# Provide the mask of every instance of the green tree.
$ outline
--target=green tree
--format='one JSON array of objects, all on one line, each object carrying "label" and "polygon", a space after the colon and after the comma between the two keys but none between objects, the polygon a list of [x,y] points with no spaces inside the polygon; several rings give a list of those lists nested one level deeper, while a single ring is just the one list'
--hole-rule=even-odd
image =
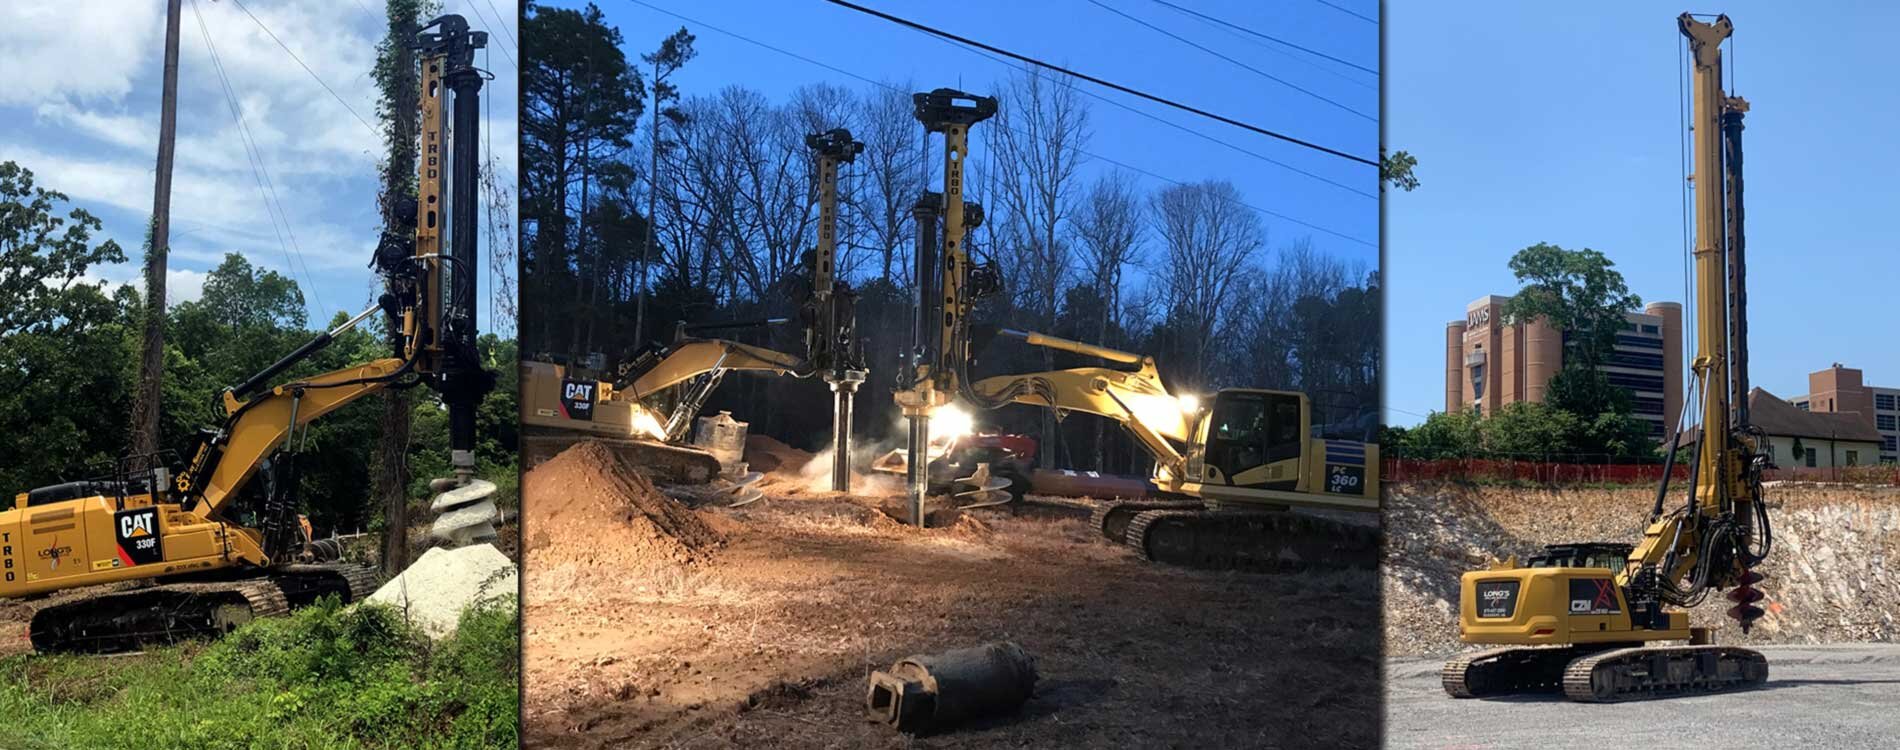
[{"label": "green tree", "polygon": [[1626,325],[1626,314],[1642,305],[1640,298],[1629,292],[1623,278],[1606,256],[1592,249],[1570,250],[1543,242],[1517,251],[1508,264],[1523,288],[1502,307],[1507,320],[1526,321],[1541,318],[1567,335],[1565,367],[1594,368],[1613,352],[1616,333]]},{"label": "green tree", "polygon": [[1478,454],[1483,444],[1482,420],[1474,409],[1454,412],[1432,412],[1425,422],[1404,432],[1398,446],[1401,457],[1427,460],[1471,457]]},{"label": "green tree", "polygon": [[1518,402],[1506,405],[1491,416],[1483,420],[1481,428],[1484,449],[1489,454],[1519,458],[1551,457],[1559,460],[1574,447],[1573,439],[1581,431],[1581,424],[1574,414],[1539,403]]},{"label": "green tree", "polygon": [[1417,188],[1421,184],[1415,174],[1418,159],[1401,149],[1388,155],[1381,154],[1381,187],[1388,183],[1402,190],[1409,192]]},{"label": "green tree", "polygon": [[[523,170],[521,208],[522,224],[533,227],[522,247],[523,294],[533,294],[540,304],[524,307],[520,330],[535,351],[573,352],[580,347],[581,317],[597,312],[604,258],[588,249],[603,246],[588,242],[587,214],[593,201],[597,169],[622,157],[644,107],[645,84],[620,47],[622,37],[618,29],[606,23],[600,9],[590,3],[583,11],[527,4],[522,25],[522,76],[521,141]],[[622,247],[608,249],[622,254],[638,248]]]},{"label": "green tree", "polygon": [[136,293],[124,287],[109,296],[104,282],[87,278],[97,265],[124,262],[123,250],[113,241],[94,242],[102,223],[83,208],[67,208],[65,194],[36,186],[31,171],[9,160],[0,164],[0,300],[0,383],[0,499],[0,505],[9,505],[17,492],[102,471],[107,461],[121,452],[131,400],[130,384],[141,311]]},{"label": "green tree", "polygon": [[12,161],[0,162],[0,298],[8,301],[0,307],[0,337],[27,330],[48,331],[71,325],[85,326],[90,320],[70,321],[67,316],[102,299],[101,286],[82,277],[95,265],[125,262],[123,250],[112,239],[94,244],[92,235],[102,227],[99,220],[82,208],[73,208],[62,217],[58,208],[69,200],[65,194],[35,186],[33,173]]}]

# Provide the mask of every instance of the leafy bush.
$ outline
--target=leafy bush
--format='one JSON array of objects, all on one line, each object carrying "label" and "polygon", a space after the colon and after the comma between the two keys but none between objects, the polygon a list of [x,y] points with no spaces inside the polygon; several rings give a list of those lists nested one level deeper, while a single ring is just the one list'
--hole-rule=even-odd
[{"label": "leafy bush", "polygon": [[345,607],[330,599],[286,617],[255,621],[214,644],[187,644],[122,658],[22,655],[0,660],[0,711],[10,719],[0,726],[0,747],[81,749],[126,747],[207,749],[272,748],[467,748],[514,747],[518,740],[519,650],[517,606],[511,598],[465,612],[456,636],[434,644],[408,626],[393,609],[372,605]]}]

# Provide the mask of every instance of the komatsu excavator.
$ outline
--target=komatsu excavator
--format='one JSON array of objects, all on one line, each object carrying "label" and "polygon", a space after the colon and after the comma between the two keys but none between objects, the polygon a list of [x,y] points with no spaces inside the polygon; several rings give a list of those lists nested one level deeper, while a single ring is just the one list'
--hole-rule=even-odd
[{"label": "komatsu excavator", "polygon": [[[414,233],[384,233],[372,263],[387,287],[377,304],[309,342],[222,394],[223,423],[200,432],[188,463],[175,470],[161,456],[137,456],[119,460],[111,477],[44,487],[17,494],[13,509],[0,513],[0,598],[46,596],[29,624],[30,641],[41,651],[116,651],[226,632],[256,617],[279,615],[329,594],[356,601],[371,592],[377,581],[370,568],[326,561],[297,514],[298,460],[302,433],[311,422],[357,399],[388,389],[425,384],[440,393],[448,409],[455,477],[435,480],[434,487],[470,500],[494,487],[474,477],[476,406],[495,383],[476,355],[476,189],[478,98],[485,74],[473,66],[473,52],[486,44],[486,32],[471,31],[462,17],[448,14],[419,29],[416,42],[421,66],[419,196],[399,209]],[[274,385],[270,381],[379,311],[397,321],[402,332],[393,357]]]},{"label": "komatsu excavator", "polygon": [[[1015,403],[1098,415],[1121,423],[1154,458],[1153,485],[1168,499],[1115,502],[1097,509],[1094,522],[1110,540],[1126,543],[1151,560],[1198,567],[1268,571],[1377,566],[1378,446],[1362,442],[1312,439],[1311,403],[1303,393],[1254,389],[1223,389],[1208,404],[1165,388],[1153,358],[1037,333],[972,325],[974,301],[1001,288],[1001,276],[993,264],[974,265],[964,244],[967,231],[981,222],[981,206],[963,199],[969,128],[995,114],[996,100],[949,89],[914,94],[915,114],[928,132],[944,134],[943,193],[927,192],[914,209],[918,227],[917,259],[918,301],[911,366],[904,373],[894,398],[909,422],[909,449],[878,462],[906,471],[912,522],[922,524],[924,499],[931,483],[928,461],[908,461],[910,455],[936,455],[930,428],[933,416],[966,404],[987,410]],[[982,345],[1000,333],[1030,344],[1104,359],[1127,368],[1089,367],[972,379],[970,367]],[[982,505],[1003,485],[979,470],[957,482]],[[1289,511],[1294,508],[1356,512],[1367,520],[1360,524]],[[941,217],[941,254],[936,245]]]},{"label": "komatsu excavator", "polygon": [[819,374],[834,393],[833,490],[848,491],[852,412],[856,389],[867,378],[861,344],[856,334],[855,292],[835,275],[838,170],[864,149],[845,128],[808,135],[805,142],[815,155],[819,213],[817,245],[805,258],[802,279],[810,286],[797,292],[805,352],[802,356],[724,339],[699,337],[712,331],[788,323],[790,319],[694,326],[679,324],[671,344],[648,346],[620,365],[612,381],[572,377],[567,368],[550,362],[522,362],[523,396],[520,403],[525,463],[532,465],[581,440],[598,440],[629,454],[661,481],[688,484],[719,482],[730,505],[749,503],[760,495],[747,487],[759,477],[754,474],[721,477],[722,467],[711,453],[685,444],[696,417],[728,371],[808,377]]},{"label": "komatsu excavator", "polygon": [[[1459,636],[1464,643],[1501,645],[1452,659],[1442,670],[1443,688],[1453,697],[1468,698],[1531,691],[1558,691],[1574,701],[1597,702],[1753,687],[1766,681],[1769,666],[1760,651],[1713,644],[1711,629],[1691,627],[1687,611],[1715,591],[1730,589],[1728,615],[1737,620],[1744,635],[1761,615],[1758,566],[1773,543],[1760,476],[1768,461],[1762,432],[1749,423],[1741,136],[1747,101],[1723,93],[1721,44],[1733,30],[1726,15],[1706,23],[1687,13],[1677,19],[1692,56],[1695,212],[1696,353],[1688,402],[1701,413],[1688,459],[1693,469],[1680,505],[1668,507],[1671,470],[1666,470],[1639,544],[1598,543],[1554,545],[1522,565],[1513,560],[1491,569],[1464,573],[1460,583]],[[1680,441],[1670,440],[1665,468],[1673,469]]]}]

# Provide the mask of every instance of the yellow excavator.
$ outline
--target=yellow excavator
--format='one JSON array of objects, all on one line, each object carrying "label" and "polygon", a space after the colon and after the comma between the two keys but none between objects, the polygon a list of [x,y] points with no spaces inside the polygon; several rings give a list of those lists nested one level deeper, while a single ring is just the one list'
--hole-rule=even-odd
[{"label": "yellow excavator", "polygon": [[758,474],[723,475],[721,463],[710,453],[687,443],[695,418],[728,371],[807,377],[819,375],[834,393],[833,490],[848,491],[853,400],[866,375],[861,344],[856,334],[855,292],[835,275],[838,171],[864,149],[845,128],[808,135],[805,141],[814,154],[819,215],[816,246],[806,256],[798,279],[809,286],[796,291],[805,349],[803,356],[704,335],[715,331],[779,325],[791,322],[789,318],[693,326],[680,322],[670,345],[649,345],[618,365],[612,380],[574,376],[574,370],[553,362],[523,361],[521,412],[524,464],[531,467],[582,440],[597,440],[631,456],[660,481],[684,484],[717,483],[731,505],[747,504],[761,496],[751,486]]},{"label": "yellow excavator", "polygon": [[[1500,645],[1454,658],[1441,671],[1444,690],[1458,698],[1553,690],[1577,701],[1598,702],[1754,687],[1766,682],[1769,663],[1758,650],[1714,644],[1712,629],[1691,626],[1687,611],[1714,592],[1729,588],[1730,615],[1745,634],[1761,615],[1758,566],[1770,552],[1772,536],[1760,475],[1769,462],[1762,432],[1749,422],[1741,132],[1747,101],[1723,93],[1721,44],[1733,31],[1726,15],[1707,23],[1686,12],[1677,19],[1693,61],[1696,238],[1693,250],[1697,354],[1693,362],[1690,403],[1701,411],[1688,458],[1692,471],[1681,506],[1668,507],[1671,471],[1665,470],[1641,542],[1554,545],[1520,565],[1513,559],[1491,569],[1464,573],[1460,582],[1459,635],[1463,643]],[[1672,470],[1682,441],[1671,438],[1665,466]]]},{"label": "yellow excavator", "polygon": [[[927,192],[914,209],[919,231],[916,254],[918,287],[911,362],[894,397],[909,422],[909,448],[878,459],[879,468],[906,473],[912,522],[922,525],[932,462],[907,460],[914,455],[938,456],[930,431],[933,415],[961,413],[961,404],[992,410],[1011,403],[1099,415],[1123,425],[1154,458],[1153,484],[1164,499],[1113,502],[1097,509],[1094,522],[1110,540],[1129,544],[1148,559],[1187,566],[1272,572],[1335,567],[1377,567],[1378,446],[1361,442],[1312,438],[1311,403],[1303,393],[1256,389],[1222,389],[1205,405],[1196,396],[1171,392],[1162,382],[1153,358],[1042,334],[971,324],[974,301],[1001,288],[1000,273],[992,264],[974,265],[964,244],[967,231],[981,221],[981,206],[963,199],[963,177],[970,127],[994,115],[997,101],[948,88],[913,95],[915,114],[928,132],[944,134],[943,192]],[[976,353],[998,334],[1030,344],[1100,358],[1129,368],[1087,367],[975,379],[968,374]],[[988,505],[1005,484],[979,465],[971,476],[955,481],[958,494]],[[1290,511],[1295,508],[1344,511],[1363,517],[1363,524]],[[941,255],[936,245],[941,217]]]},{"label": "yellow excavator", "polygon": [[[201,431],[187,463],[175,470],[161,456],[134,456],[118,461],[111,477],[60,484],[18,493],[12,509],[0,513],[0,598],[43,597],[29,625],[30,641],[41,651],[117,651],[226,632],[254,618],[278,615],[329,594],[356,601],[371,592],[378,581],[370,568],[329,561],[336,551],[310,542],[307,524],[297,515],[298,457],[302,433],[314,420],[373,392],[424,384],[441,393],[449,414],[454,478],[436,479],[435,489],[471,497],[494,489],[474,476],[476,406],[495,381],[477,357],[475,210],[479,99],[484,73],[473,66],[473,51],[486,45],[486,32],[471,31],[461,16],[446,15],[417,30],[422,92],[418,197],[398,209],[414,233],[384,233],[372,263],[387,285],[377,304],[313,339],[222,395],[223,423]],[[393,357],[274,385],[270,381],[379,311],[400,323],[401,340]]]}]

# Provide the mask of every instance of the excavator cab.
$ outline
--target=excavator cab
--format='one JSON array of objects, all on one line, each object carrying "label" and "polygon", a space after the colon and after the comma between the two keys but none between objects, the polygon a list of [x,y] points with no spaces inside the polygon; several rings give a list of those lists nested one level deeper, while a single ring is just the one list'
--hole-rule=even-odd
[{"label": "excavator cab", "polygon": [[1301,394],[1268,391],[1231,389],[1219,392],[1207,419],[1207,442],[1203,477],[1205,481],[1267,489],[1294,489],[1301,474],[1300,463],[1309,418]]},{"label": "excavator cab", "polygon": [[1356,441],[1312,438],[1311,403],[1303,393],[1254,389],[1225,389],[1216,394],[1212,408],[1201,415],[1194,429],[1194,444],[1185,467],[1187,484],[1178,489],[1229,503],[1275,506],[1310,505],[1323,497],[1327,506],[1376,509],[1378,497],[1378,446]]}]

